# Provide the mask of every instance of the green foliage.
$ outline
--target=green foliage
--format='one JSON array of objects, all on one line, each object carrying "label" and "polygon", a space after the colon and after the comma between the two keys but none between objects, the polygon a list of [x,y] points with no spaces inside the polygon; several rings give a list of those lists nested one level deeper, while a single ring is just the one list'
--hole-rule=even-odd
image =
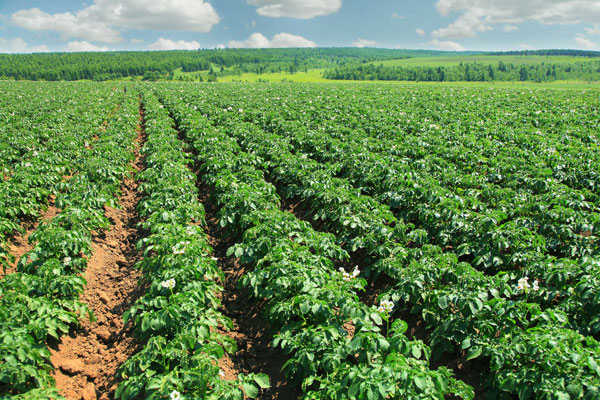
[{"label": "green foliage", "polygon": [[[65,102],[67,121],[49,119],[47,126],[38,132],[40,143],[28,142],[34,148],[47,147],[43,150],[33,150],[32,161],[24,164],[31,176],[39,167],[41,179],[48,178],[46,182],[26,178],[23,171],[18,171],[19,163],[12,166],[22,181],[31,184],[38,196],[36,205],[32,202],[29,211],[21,207],[17,213],[4,212],[14,218],[24,214],[38,215],[51,191],[57,194],[55,205],[60,208],[59,214],[50,220],[41,222],[28,239],[34,248],[23,256],[17,266],[18,271],[7,275],[0,282],[0,395],[20,399],[42,399],[59,398],[51,376],[50,353],[46,345],[50,338],[56,339],[78,325],[81,318],[95,319],[88,307],[78,300],[86,281],[81,275],[91,254],[92,231],[98,232],[110,226],[104,214],[104,205],[114,205],[120,184],[128,172],[128,165],[132,158],[130,150],[135,133],[135,99],[120,92],[105,105],[103,99],[91,99],[84,94]],[[74,112],[81,112],[84,108],[90,115],[82,119],[82,127],[92,130],[77,138],[77,128],[73,128],[72,135],[58,135],[58,141],[69,141],[65,143],[55,143],[51,136],[44,137],[53,125],[55,129],[68,129],[75,124],[70,119]],[[69,146],[83,146],[86,140],[92,141],[94,132],[100,134],[100,125],[107,114],[107,123],[96,143],[96,148],[87,150],[74,149]],[[48,164],[37,161],[42,151]],[[14,188],[10,178],[3,182],[7,187]],[[119,112],[110,115],[116,104],[120,104]],[[10,210],[10,198],[0,206],[9,205],[5,210]],[[106,90],[107,97],[113,96],[112,90]],[[64,178],[66,173],[72,173],[74,177]],[[51,157],[52,148],[58,151]],[[10,166],[10,158],[4,160]],[[25,203],[30,200],[26,194]]]}]

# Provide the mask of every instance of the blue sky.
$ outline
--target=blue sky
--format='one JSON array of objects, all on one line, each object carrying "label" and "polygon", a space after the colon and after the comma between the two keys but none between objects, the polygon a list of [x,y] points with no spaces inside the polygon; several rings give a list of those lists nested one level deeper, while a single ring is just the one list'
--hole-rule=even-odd
[{"label": "blue sky", "polygon": [[455,50],[505,50],[561,48],[600,50],[600,0],[293,0],[89,0],[85,2],[69,0],[0,0],[0,52],[179,49],[234,47],[358,46]]}]

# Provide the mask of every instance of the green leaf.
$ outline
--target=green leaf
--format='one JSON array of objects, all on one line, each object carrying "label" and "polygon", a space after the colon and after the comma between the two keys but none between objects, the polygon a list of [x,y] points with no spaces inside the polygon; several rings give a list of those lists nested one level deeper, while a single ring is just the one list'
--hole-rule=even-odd
[{"label": "green leaf", "polygon": [[305,302],[300,304],[300,310],[302,313],[303,314],[307,314],[310,310],[310,305],[307,303]]},{"label": "green leaf", "polygon": [[461,344],[461,349],[464,349],[462,350],[469,348],[471,346],[471,342],[470,338],[465,338]]},{"label": "green leaf", "polygon": [[246,395],[250,398],[256,398],[258,395],[258,389],[257,387],[250,383],[245,382],[241,384]]},{"label": "green leaf", "polygon": [[426,387],[426,383],[427,383],[425,379],[421,377],[416,377],[414,380],[415,385],[421,390],[422,390]]},{"label": "green leaf", "polygon": [[583,391],[582,386],[574,383],[570,383],[566,388],[566,390],[572,398],[579,398],[583,397],[584,392]]},{"label": "green leaf", "polygon": [[600,375],[600,369],[594,358],[590,357],[588,357],[588,364],[593,371],[597,373],[596,374]]},{"label": "green leaf", "polygon": [[532,391],[531,387],[527,384],[522,384],[518,391],[518,395],[520,400],[526,400],[530,398],[533,392]]},{"label": "green leaf", "polygon": [[467,361],[473,359],[474,359],[480,356],[482,352],[482,348],[480,347],[474,347],[470,349],[469,350],[466,355],[466,359]]},{"label": "green leaf", "polygon": [[371,316],[371,320],[377,325],[383,324],[382,323],[382,319],[379,313],[375,312],[374,312],[369,316]]},{"label": "green leaf", "polygon": [[448,307],[449,303],[448,299],[446,296],[443,296],[439,297],[437,302],[439,307],[442,309],[444,309]]},{"label": "green leaf", "polygon": [[422,356],[421,348],[417,346],[413,346],[411,350],[412,356],[418,359]]},{"label": "green leaf", "polygon": [[265,374],[259,374],[254,377],[254,381],[261,387],[259,388],[265,389],[270,387],[269,377]]}]

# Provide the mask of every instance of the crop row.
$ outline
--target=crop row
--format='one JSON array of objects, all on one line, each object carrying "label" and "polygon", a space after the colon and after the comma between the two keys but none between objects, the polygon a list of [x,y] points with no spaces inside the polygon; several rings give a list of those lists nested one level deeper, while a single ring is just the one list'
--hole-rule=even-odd
[{"label": "crop row", "polygon": [[283,90],[279,87],[253,87],[242,96],[238,96],[236,86],[212,88],[219,91],[219,97],[213,96],[209,88],[204,88],[202,101],[208,100],[222,108],[238,109],[246,104],[253,105],[247,112],[269,120],[274,117],[292,121],[298,121],[311,130],[342,136],[355,133],[368,137],[393,141],[397,145],[400,138],[406,146],[381,148],[382,152],[413,160],[436,161],[427,170],[443,181],[447,169],[460,168],[466,180],[470,175],[488,177],[490,181],[518,189],[519,178],[545,179],[550,178],[573,187],[599,193],[600,159],[597,151],[599,123],[595,117],[600,107],[596,94],[590,91],[527,90],[502,88],[493,89],[459,88],[432,88],[408,86],[389,87],[384,85],[358,86],[350,85],[333,87],[308,85],[292,92]]},{"label": "crop row", "polygon": [[398,320],[384,330],[379,326],[389,319],[389,311],[370,308],[358,300],[355,291],[363,289],[365,282],[350,271],[339,272],[335,270],[333,261],[346,258],[347,254],[335,244],[332,235],[315,232],[308,223],[297,220],[292,214],[280,210],[275,188],[264,180],[263,174],[258,168],[263,162],[256,155],[242,151],[236,141],[212,127],[209,121],[177,101],[175,97],[163,94],[159,97],[170,110],[196,152],[204,181],[214,188],[214,200],[220,206],[219,217],[222,226],[241,238],[229,252],[255,268],[242,278],[242,284],[250,290],[256,298],[264,300],[263,313],[276,333],[274,343],[290,356],[283,369],[291,381],[301,383],[307,399],[406,398],[441,398],[449,392],[465,398],[473,398],[472,389],[451,376],[450,371],[444,368],[433,371],[428,368],[429,348],[421,342],[409,340],[404,334],[408,324]]},{"label": "crop row", "polygon": [[[93,143],[93,136],[108,111],[103,101],[113,102],[108,90],[98,88],[79,94],[68,91],[55,95],[54,101],[49,101],[50,94],[47,88],[36,88],[23,86],[25,90],[12,97],[7,96],[0,98],[3,105],[4,120],[0,128],[0,168],[4,178],[0,182],[0,265],[5,269],[15,260],[9,250],[8,239],[18,232],[23,233],[22,222],[34,220],[47,205],[50,195],[58,190],[58,185],[75,170],[77,160],[86,149],[85,144]],[[108,101],[102,97],[109,97]]]},{"label": "crop row", "polygon": [[[455,251],[462,260],[470,260],[477,267],[488,263],[513,266],[505,278],[516,281],[525,276],[539,279],[545,289],[532,298],[544,308],[557,306],[571,318],[571,326],[583,333],[596,335],[600,330],[600,320],[597,312],[600,308],[597,261],[593,255],[598,252],[597,236],[589,230],[586,235],[576,234],[578,230],[590,229],[594,231],[598,214],[584,212],[566,197],[573,198],[572,194],[553,193],[545,203],[542,198],[519,209],[528,211],[530,215],[517,217],[518,223],[508,222],[499,225],[490,215],[471,213],[469,202],[444,189],[438,193],[439,183],[417,185],[419,172],[413,173],[410,178],[400,178],[403,174],[395,169],[393,159],[380,156],[385,150],[383,145],[374,152],[359,134],[348,133],[343,139],[313,131],[308,131],[296,121],[283,121],[272,115],[263,115],[255,111],[242,112],[203,105],[202,110],[217,121],[237,120],[242,121],[253,120],[273,134],[262,143],[277,143],[276,147],[268,145],[261,151],[279,159],[278,149],[298,155],[293,166],[289,156],[284,162],[274,161],[281,167],[273,171],[275,178],[286,182],[285,194],[290,194],[290,189],[307,203],[316,205],[314,197],[308,197],[304,185],[328,187],[330,193],[336,185],[335,195],[328,195],[324,189],[319,196],[337,199],[343,198],[342,191],[347,190],[339,180],[322,178],[333,174],[347,179],[357,186],[393,208],[398,216],[413,222],[419,230],[411,234],[410,239],[424,245],[430,240],[445,249]],[[569,240],[576,241],[593,256],[558,259],[544,253],[540,243],[544,238],[533,234],[526,228],[534,222],[526,222],[527,218],[538,219],[539,231],[560,232],[563,247],[570,247]],[[232,128],[247,146],[259,134],[248,123],[244,129]],[[573,213],[588,219],[585,223],[573,217]],[[331,164],[322,164],[312,161],[311,157]],[[389,144],[389,147],[402,147],[403,143]],[[496,269],[487,267],[486,273],[491,274]],[[463,204],[461,209],[456,209],[455,204]]]},{"label": "crop row", "polygon": [[204,208],[198,200],[195,176],[188,167],[190,161],[167,113],[152,95],[145,93],[143,97],[146,139],[142,151],[146,168],[136,176],[141,181],[140,190],[146,195],[137,207],[142,220],[140,226],[150,233],[137,244],[143,251],[144,257],[138,266],[143,271],[147,287],[146,293],[125,314],[124,319],[133,321],[136,335],[144,344],[143,348],[120,367],[122,379],[115,396],[122,399],[144,398],[153,399],[180,396],[207,399],[243,399],[244,391],[248,397],[255,398],[259,387],[268,387],[268,378],[261,374],[240,375],[237,380],[229,381],[222,379],[218,362],[227,353],[235,352],[235,342],[220,331],[232,329],[232,321],[218,310],[220,288],[218,281],[223,279],[223,273],[218,267],[203,229],[205,223]]},{"label": "crop row", "polygon": [[[244,102],[238,100],[233,107],[223,108],[219,104],[204,112],[219,113],[230,108],[244,120],[258,125],[266,131],[289,137],[289,146],[322,162],[331,163],[331,168],[339,176],[347,178],[364,191],[391,207],[399,218],[409,221],[426,230],[437,245],[452,248],[460,255],[471,258],[476,265],[491,271],[518,269],[530,263],[539,261],[547,255],[574,259],[598,254],[598,239],[596,230],[600,223],[597,204],[598,196],[588,190],[575,190],[544,173],[548,168],[533,161],[522,163],[516,153],[525,145],[522,141],[501,146],[510,149],[500,163],[513,171],[481,171],[481,167],[460,159],[450,162],[441,158],[445,154],[456,152],[457,138],[448,145],[446,138],[455,133],[448,127],[437,129],[430,128],[424,133],[408,134],[398,141],[398,134],[380,139],[360,131],[350,131],[343,125],[329,123],[326,133],[315,123],[302,118],[287,120],[269,109],[259,113],[252,107],[253,97]],[[485,164],[494,156],[483,150],[478,164]],[[312,117],[319,122],[325,118],[313,110]],[[420,145],[409,140],[415,137],[422,141]],[[528,138],[536,135],[521,133],[521,137]],[[522,173],[525,167],[529,167],[529,173]],[[298,116],[296,111],[289,118]],[[498,148],[490,143],[489,148]],[[420,148],[421,154],[414,154]]]},{"label": "crop row", "polygon": [[50,354],[45,342],[51,338],[57,339],[79,323],[79,319],[84,317],[95,318],[86,306],[78,300],[86,281],[81,275],[91,255],[92,233],[109,228],[110,222],[104,215],[104,205],[116,206],[116,199],[122,180],[127,173],[133,156],[132,149],[137,114],[134,99],[121,94],[115,100],[121,107],[108,121],[108,125],[100,132],[93,148],[82,151],[77,161],[75,176],[62,184],[56,200],[57,207],[62,209],[58,215],[49,221],[42,221],[30,238],[35,247],[20,260],[17,272],[7,275],[0,283],[0,393],[19,399],[32,399],[61,398],[54,387],[50,373],[52,368],[49,362]]},{"label": "crop row", "polygon": [[[567,318],[562,313],[551,309],[544,311],[538,306],[527,302],[529,294],[538,295],[531,290],[518,291],[507,283],[507,276],[487,277],[464,263],[459,264],[453,254],[442,254],[439,248],[428,246],[420,247],[428,241],[417,230],[408,235],[416,250],[390,251],[391,258],[379,253],[380,260],[374,267],[389,274],[399,285],[391,294],[396,300],[402,300],[422,314],[432,331],[432,344],[439,351],[453,351],[456,342],[466,352],[468,360],[479,356],[489,357],[493,377],[491,384],[497,390],[517,394],[524,398],[530,397],[534,392],[536,396],[557,396],[580,392],[592,396],[598,393],[598,345],[593,339],[584,337],[564,327]],[[311,203],[315,218],[321,218],[324,214],[339,215],[342,222],[346,210],[353,207],[352,198],[344,195],[345,185],[314,165],[314,161],[291,153],[289,144],[277,135],[265,133],[242,121],[241,112],[225,110],[212,115],[224,130],[240,140],[243,146],[265,159],[273,172],[271,176],[283,184],[283,191]],[[358,215],[358,220],[349,227],[354,229],[354,236],[332,224],[328,227],[338,234],[342,233],[345,243],[364,236],[362,226],[370,220],[362,221]],[[551,351],[557,344],[547,342],[554,335],[561,336],[563,347],[578,355],[565,357],[561,351]],[[570,375],[582,377],[576,385],[570,385],[564,378]],[[438,279],[424,282],[418,276],[435,274]],[[210,109],[204,105],[200,110],[210,115]],[[325,206],[321,198],[331,200]]]},{"label": "crop row", "polygon": [[[531,218],[540,218],[539,231],[561,232],[560,239],[565,247],[576,241],[593,253],[584,257],[568,258],[558,258],[543,254],[539,247],[528,255],[532,243],[540,242],[531,233],[510,222],[497,226],[488,214],[480,216],[478,220],[464,214],[464,210],[453,211],[452,196],[449,192],[435,193],[437,182],[421,186],[423,197],[417,194],[417,178],[407,182],[397,177],[401,175],[394,167],[394,162],[389,162],[358,139],[341,141],[333,138],[308,132],[294,122],[284,123],[274,123],[286,138],[274,133],[261,143],[269,143],[259,154],[267,152],[269,161],[280,167],[273,171],[275,178],[285,182],[288,189],[292,184],[292,194],[315,206],[320,203],[309,197],[303,187],[308,182],[322,186],[333,186],[325,182],[341,182],[322,177],[333,174],[349,179],[368,193],[375,192],[379,199],[393,207],[402,216],[424,231],[419,235],[417,231],[410,235],[410,240],[427,243],[428,238],[434,237],[434,243],[446,249],[452,249],[463,259],[473,252],[480,257],[473,260],[473,265],[484,264],[483,258],[494,260],[503,258],[498,262],[519,267],[505,276],[515,281],[525,276],[530,276],[540,280],[545,289],[528,300],[541,304],[544,308],[557,306],[571,318],[571,325],[582,333],[597,335],[600,330],[600,296],[598,262],[594,256],[598,251],[597,236],[591,232],[585,236],[573,232],[578,230],[595,229],[597,214],[574,210],[566,205],[574,205],[557,192],[552,194],[547,201],[541,199],[520,208],[529,210]],[[289,157],[283,164],[279,161],[273,161],[274,153],[283,147],[289,153],[294,149],[303,149],[307,153],[297,152],[296,165],[292,165]],[[246,124],[244,129],[236,129],[236,134],[244,143],[261,135],[250,125]],[[306,159],[307,154],[318,160],[336,162],[333,166]],[[574,217],[569,217],[574,213],[592,220],[583,222]],[[320,195],[329,198],[334,197],[321,190]],[[440,236],[456,242],[441,241]],[[407,211],[399,211],[398,203],[402,203],[402,209]],[[335,196],[340,196],[342,189],[338,189]]]}]

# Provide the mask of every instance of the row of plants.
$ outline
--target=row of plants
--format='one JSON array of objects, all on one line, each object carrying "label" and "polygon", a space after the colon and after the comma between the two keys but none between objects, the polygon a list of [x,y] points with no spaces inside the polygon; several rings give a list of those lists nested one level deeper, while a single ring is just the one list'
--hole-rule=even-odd
[{"label": "row of plants", "polygon": [[[269,137],[262,143],[270,143],[263,151],[275,152],[271,143],[278,142],[277,148],[294,149],[308,149],[307,153],[301,153],[296,162],[303,165],[293,169],[288,160],[284,167],[275,169],[273,175],[287,184],[300,185],[316,181],[321,185],[328,186],[325,172],[309,175],[320,167],[314,161],[303,158],[307,154],[312,158],[326,162],[334,160],[341,169],[334,166],[326,167],[330,174],[336,173],[340,176],[347,177],[362,188],[379,184],[387,190],[380,193],[386,195],[401,187],[389,172],[394,170],[392,165],[384,163],[377,153],[367,150],[365,144],[361,146],[357,140],[353,145],[322,135],[316,135],[304,131],[297,125],[295,130],[285,130],[288,140],[282,140],[278,135]],[[548,255],[537,254],[519,259],[513,252],[512,257],[517,258],[519,266],[517,270],[510,271],[506,276],[515,281],[525,276],[533,276],[542,281],[546,289],[542,295],[530,300],[539,303],[543,308],[557,307],[567,313],[573,327],[583,333],[597,335],[600,331],[600,319],[597,314],[600,309],[600,287],[594,283],[598,281],[597,257],[587,256],[575,258],[559,258]],[[500,227],[504,235],[497,230],[493,221],[484,221],[479,228],[481,235],[478,242],[474,236],[469,243],[462,243],[455,249],[444,241],[432,240],[432,242],[454,251],[464,260],[471,251],[467,247],[474,247],[493,259],[497,255],[491,254],[490,248],[507,258],[511,254],[506,254],[505,248],[509,248],[516,253],[518,247],[514,241],[519,233],[514,231],[514,225],[506,224]],[[414,222],[417,227],[424,230],[410,235],[412,242],[418,236],[418,242],[435,236],[431,224]],[[547,213],[554,213],[554,219],[570,221],[556,211],[561,208],[550,201],[543,206],[537,205],[530,208],[545,209]],[[250,126],[239,131],[244,137],[252,139],[260,135]],[[440,226],[439,219],[446,220],[451,217],[440,212],[427,219]],[[596,237],[575,235],[584,240],[593,248],[597,250]],[[316,209],[322,207],[319,203],[309,199],[304,199]],[[446,211],[447,201],[439,201],[437,208]],[[456,240],[456,232],[450,232],[447,236]],[[513,241],[509,242],[506,237],[506,232],[510,233]],[[294,194],[301,193],[301,198],[305,193],[301,190],[294,190]],[[473,225],[462,225],[461,229],[473,228]],[[290,174],[296,177],[296,182],[289,180]],[[501,242],[504,246],[495,246],[494,242]],[[479,265],[476,257],[473,265]],[[336,141],[339,147],[334,146]],[[455,221],[449,224],[456,225]],[[353,234],[360,237],[358,233]]]},{"label": "row of plants", "polygon": [[[231,110],[245,121],[257,124],[267,131],[288,137],[292,148],[331,166],[338,176],[348,178],[354,185],[392,208],[398,217],[414,223],[428,231],[435,243],[443,247],[450,246],[463,256],[471,258],[477,266],[494,272],[519,268],[546,255],[573,259],[598,254],[598,235],[596,231],[600,223],[597,204],[598,196],[588,189],[573,189],[547,174],[548,167],[527,152],[530,161],[518,155],[526,145],[521,138],[537,137],[536,142],[546,142],[550,149],[565,134],[548,135],[539,140],[540,135],[525,132],[505,138],[506,144],[494,143],[486,138],[489,133],[485,126],[470,135],[473,141],[489,143],[482,149],[464,149],[465,135],[455,134],[454,126],[431,124],[434,128],[409,133],[399,140],[397,129],[394,136],[373,137],[374,133],[351,129],[339,122],[319,125],[326,118],[318,113],[321,109],[311,112],[311,120],[299,112],[288,108],[275,112],[270,108],[256,110],[250,106],[256,99],[250,95],[247,100],[232,102],[225,98],[205,113],[218,114]],[[449,161],[443,156],[457,152],[457,147],[463,153],[479,155],[477,162],[469,163],[463,158]],[[495,160],[504,170],[483,170],[477,164],[486,166]],[[506,149],[502,156],[490,154],[488,149]]]},{"label": "row of plants", "polygon": [[[443,180],[447,169],[460,168],[466,180],[469,175],[489,177],[491,181],[513,188],[521,186],[519,179],[550,178],[578,189],[588,198],[591,192],[599,194],[600,158],[597,152],[599,123],[595,117],[600,105],[594,92],[587,90],[567,90],[507,88],[421,87],[410,86],[366,85],[306,85],[293,92],[277,87],[254,86],[241,97],[236,94],[237,87],[204,88],[205,97],[199,99],[227,108],[231,107],[236,110],[247,102],[253,105],[247,112],[269,118],[274,116],[292,121],[299,121],[312,130],[344,136],[354,133],[373,138],[395,141],[401,139],[407,146],[381,148],[382,152],[413,160],[432,159],[436,161],[427,170]],[[211,90],[220,92],[218,98],[212,96]]]},{"label": "row of plants", "polygon": [[440,398],[452,393],[463,398],[473,398],[473,389],[462,382],[455,380],[448,369],[429,370],[429,348],[420,341],[408,339],[405,335],[407,324],[397,319],[390,326],[393,304],[387,303],[372,308],[359,301],[356,292],[363,289],[366,282],[358,276],[360,271],[335,271],[334,262],[348,258],[347,253],[336,245],[334,236],[317,232],[308,224],[281,210],[275,188],[265,181],[260,167],[264,161],[255,154],[242,151],[236,141],[213,127],[209,121],[180,102],[177,94],[162,92],[158,95],[173,115],[195,151],[204,181],[214,188],[214,200],[221,208],[218,215],[221,225],[239,240],[228,252],[254,268],[240,280],[256,298],[264,302],[263,313],[276,334],[273,344],[283,349],[290,356],[283,369],[290,380],[302,386],[305,399]]},{"label": "row of plants", "polygon": [[[518,270],[510,272],[511,279],[516,280],[524,276],[537,277],[546,288],[543,297],[537,297],[536,301],[545,308],[557,306],[571,318],[571,325],[584,334],[598,335],[600,328],[598,313],[600,309],[600,298],[598,282],[597,256],[559,258],[546,254],[537,254],[519,259],[517,240],[522,233],[515,229],[514,224],[505,223],[497,230],[493,220],[488,220],[479,225],[481,235],[461,244],[456,248],[441,240],[432,240],[437,244],[454,250],[463,259],[471,259],[468,254],[475,252],[474,264],[478,265],[478,259],[500,257],[514,259],[504,264],[518,264]],[[385,149],[395,147],[390,143],[381,145],[374,150],[365,142],[365,136],[348,133],[343,140],[332,136],[308,131],[292,121],[281,122],[271,120],[271,126],[277,126],[276,131],[284,133],[290,142],[291,148],[298,149],[304,154],[323,162],[336,163],[340,167],[336,174],[346,177],[368,193],[374,189],[381,199],[393,207],[392,200],[402,186],[398,181],[393,162],[379,156]],[[535,204],[529,203],[519,209],[529,209],[532,214],[537,212],[546,228],[539,227],[540,231],[553,229],[561,232],[563,243],[570,241],[566,237],[581,241],[595,253],[598,252],[597,237],[590,231],[583,235],[573,233],[579,231],[594,230],[595,223],[584,223],[571,216],[574,209],[584,212],[572,199],[566,200],[569,189],[561,184],[557,184],[556,191],[537,199]],[[452,218],[446,212],[451,196],[447,194],[444,200],[433,201],[440,213],[434,214],[422,224],[405,214],[401,215],[427,231],[428,235],[436,237],[434,225],[440,226],[440,221]],[[460,243],[460,239],[455,236],[457,232],[453,231],[445,235]],[[416,190],[415,180],[411,180],[412,186],[408,191]],[[465,230],[477,224],[462,225],[461,229]],[[565,226],[581,225],[573,230]],[[428,185],[428,190],[432,192],[435,185]],[[596,220],[598,215],[591,214]],[[592,205],[586,208],[598,208]],[[497,247],[494,242],[501,244]]]},{"label": "row of plants", "polygon": [[119,104],[119,110],[108,119],[108,124],[101,129],[96,128],[98,139],[92,148],[80,151],[76,161],[76,169],[72,178],[58,185],[56,205],[62,211],[49,221],[43,221],[31,235],[30,240],[34,247],[20,259],[17,272],[7,275],[0,283],[0,395],[4,398],[27,399],[61,399],[51,376],[50,351],[46,345],[78,325],[82,318],[95,318],[88,307],[78,299],[85,284],[82,274],[91,255],[92,233],[110,228],[110,220],[104,216],[104,206],[116,207],[121,182],[129,171],[133,155],[132,151],[137,113],[135,97],[120,94],[113,97],[115,104]]},{"label": "row of plants", "polygon": [[[457,346],[466,352],[467,359],[479,357],[490,359],[490,386],[498,392],[516,393],[523,398],[533,396],[550,396],[554,393],[585,392],[589,396],[597,394],[598,379],[594,366],[599,354],[597,344],[593,339],[584,337],[565,327],[568,318],[561,312],[550,309],[543,311],[539,305],[528,303],[529,297],[536,298],[549,295],[548,290],[539,290],[539,282],[528,283],[526,278],[515,287],[509,284],[516,274],[501,274],[496,277],[485,276],[464,262],[459,264],[455,255],[442,253],[440,248],[432,246],[421,247],[428,241],[426,231],[415,230],[407,236],[415,249],[401,249],[393,252],[391,257],[382,257],[373,267],[390,275],[398,286],[390,295],[395,300],[401,300],[414,312],[420,312],[432,330],[431,342],[436,352],[454,352]],[[273,179],[285,182],[291,175],[298,178],[291,184],[309,187],[317,180],[324,187],[333,187],[333,178],[322,173],[311,176],[313,161],[301,156],[294,156],[289,150],[289,145],[273,134],[266,134],[247,123],[236,121],[238,113],[219,114],[219,125],[239,140],[242,145],[264,158],[273,171]],[[543,338],[551,337],[553,332],[558,332],[570,340],[564,342],[576,355],[577,362],[551,351],[555,344],[543,342]],[[527,365],[530,360],[514,360],[514,346],[524,343],[529,344],[531,352],[545,353],[544,363]],[[563,377],[576,371],[581,376],[590,377],[575,388],[568,387]],[[430,270],[436,271],[441,274],[428,285],[421,280],[405,278]],[[569,305],[592,317],[594,305],[590,308],[578,308],[570,297]],[[320,203],[311,201],[314,216],[324,212]],[[519,370],[523,375],[509,373],[520,363],[525,365]],[[343,213],[347,203],[340,202],[336,211]],[[423,297],[431,297],[431,301],[421,306]],[[552,365],[560,372],[548,371],[548,365]],[[439,278],[449,274],[453,272],[448,281]],[[303,190],[295,190],[294,195],[301,195]],[[596,265],[588,262],[588,271]],[[510,314],[523,315],[516,320]],[[523,391],[523,387],[532,388],[531,392]],[[357,238],[363,233],[357,228]],[[455,318],[447,318],[449,311]],[[449,304],[459,305],[448,309]],[[413,296],[401,296],[411,292]],[[447,270],[441,267],[450,264]],[[282,192],[289,192],[287,186]],[[494,327],[486,330],[481,327]]]},{"label": "row of plants", "polygon": [[114,396],[121,399],[164,399],[243,399],[245,395],[254,399],[260,387],[265,388],[269,386],[268,378],[263,374],[238,375],[237,380],[226,380],[218,362],[225,354],[237,351],[235,341],[223,332],[232,328],[232,321],[219,311],[221,286],[217,283],[223,279],[223,273],[218,267],[203,229],[205,225],[204,209],[198,198],[195,175],[189,169],[190,160],[168,114],[152,94],[144,93],[142,100],[145,117],[146,140],[141,151],[146,168],[135,177],[141,182],[139,188],[145,195],[137,207],[142,221],[139,226],[149,233],[137,244],[145,256],[137,266],[142,270],[147,287],[146,292],[124,315],[124,320],[133,322],[137,338],[144,343],[143,348],[120,367],[121,381]]},{"label": "row of plants", "polygon": [[105,88],[94,87],[82,92],[71,90],[55,92],[54,87],[36,87],[20,83],[18,92],[15,87],[0,96],[0,101],[3,105],[0,128],[0,170],[4,176],[0,183],[0,263],[4,272],[15,260],[9,249],[9,240],[17,233],[24,233],[24,222],[30,222],[38,218],[48,205],[50,196],[57,191],[57,187],[66,177],[71,175],[76,167],[76,161],[86,149],[84,145],[92,142],[93,136],[108,111],[105,102],[112,102],[113,93]]},{"label": "row of plants", "polygon": [[[257,146],[255,138],[269,134],[258,132],[249,123],[241,129],[230,128],[245,146],[258,147],[257,151],[276,167],[272,171],[275,180],[286,185],[282,189],[284,194],[298,196],[313,207],[313,216],[319,218],[324,208],[321,202],[310,196],[314,193],[305,189],[309,186],[318,185],[325,188],[318,195],[332,200],[335,211],[330,213],[335,220],[337,214],[342,214],[347,210],[338,202],[341,198],[350,199],[342,196],[348,184],[340,179],[333,179],[332,175],[347,177],[362,189],[386,179],[394,179],[393,166],[385,163],[376,152],[369,151],[366,145],[361,147],[358,140],[351,146],[327,135],[307,131],[291,120],[288,124],[271,120],[277,127],[286,126],[291,129],[273,129],[273,125],[266,124],[270,131],[285,131],[286,138],[273,133]],[[598,273],[595,267],[598,263],[595,257],[559,258],[536,252],[527,257],[515,257],[519,264],[504,276],[515,281],[525,276],[533,276],[542,281],[546,289],[543,296],[536,299],[543,308],[557,307],[569,316],[571,326],[583,333],[597,335],[600,331],[600,319],[597,313],[600,308],[599,286],[594,284],[597,280]],[[480,220],[480,236],[455,248],[442,241],[436,240],[430,224],[412,220],[419,230],[409,235],[408,247],[415,242],[431,241],[447,250],[453,250],[464,260],[468,260],[478,267],[478,259],[469,254],[469,247],[474,247],[494,260],[499,258],[489,252],[493,250],[507,258],[506,248],[522,256],[526,253],[518,251],[520,235],[531,241],[531,235],[525,235],[508,222],[497,230],[493,220]],[[202,110],[222,123],[228,120],[243,121],[250,119],[245,115],[253,113],[206,106]],[[427,219],[436,225],[447,224],[465,229],[473,226],[450,221],[452,212],[443,207],[449,205],[448,197],[434,205],[440,210]],[[348,243],[348,232],[342,233],[339,226],[331,224],[325,227],[336,234],[342,243]],[[351,231],[349,240],[362,237],[362,233],[356,230],[354,224],[346,228]],[[316,163],[312,158],[337,161],[334,165]],[[390,183],[385,185],[387,194],[401,186]],[[585,238],[590,246],[597,249],[594,236]],[[535,208],[547,208],[549,212],[555,213],[558,206],[550,205]],[[445,236],[461,240],[456,231]],[[428,203],[422,203],[421,208],[432,208]],[[300,152],[308,147],[308,152]],[[494,270],[486,270],[489,275]],[[319,151],[313,149],[320,146]],[[295,149],[297,157],[293,157]]]}]

